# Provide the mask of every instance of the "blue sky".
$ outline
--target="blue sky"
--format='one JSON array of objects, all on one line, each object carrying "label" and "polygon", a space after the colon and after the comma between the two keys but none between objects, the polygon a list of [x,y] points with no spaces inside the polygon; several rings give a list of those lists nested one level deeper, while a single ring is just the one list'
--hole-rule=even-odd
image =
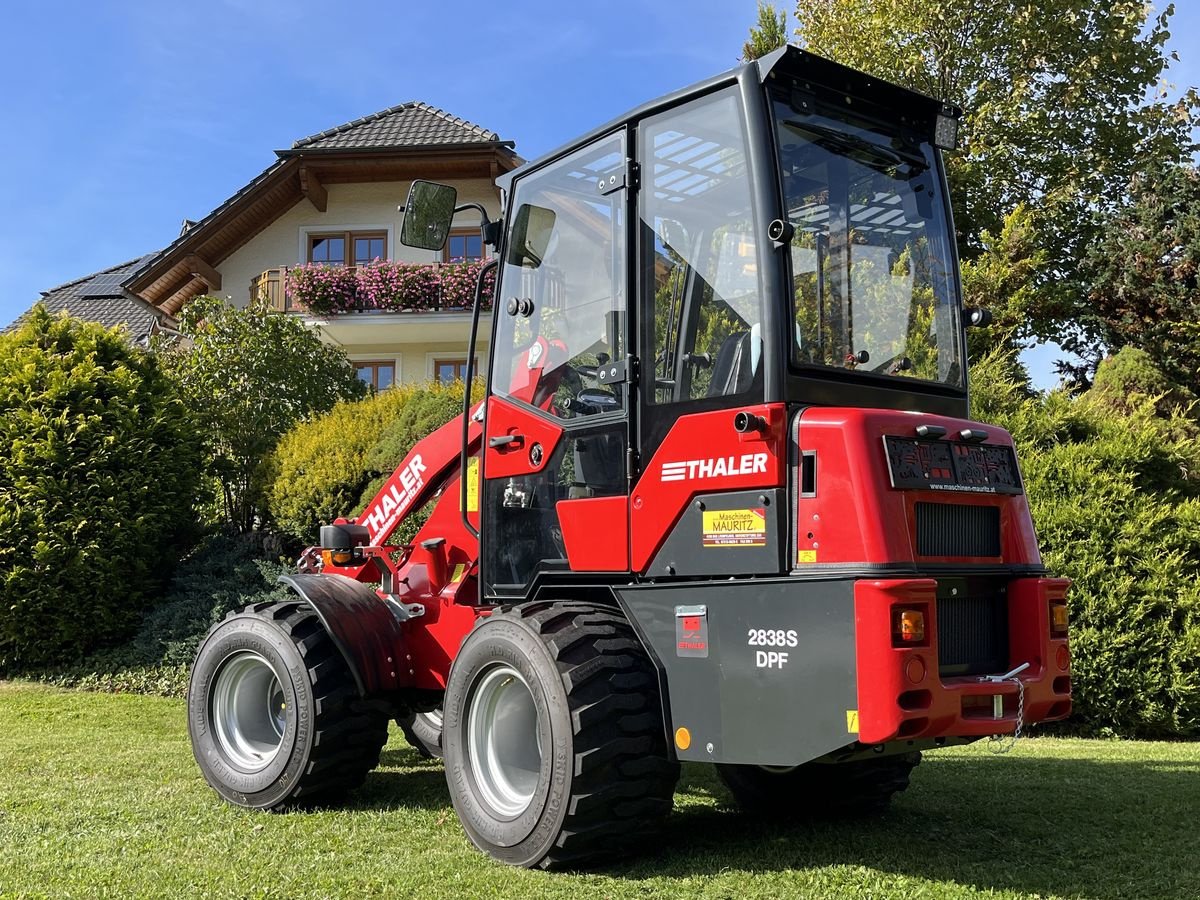
[{"label": "blue sky", "polygon": [[[2,109],[8,132],[0,145],[3,209],[0,219],[0,326],[15,318],[49,287],[163,247],[177,235],[181,219],[202,217],[272,162],[274,149],[287,147],[298,138],[406,100],[424,100],[516,140],[518,152],[530,159],[635,105],[734,65],[755,13],[755,0],[578,3],[542,2],[385,3],[363,8],[306,0],[115,0],[105,1],[12,4],[0,37],[0,75],[7,86]],[[1200,52],[1188,56],[1188,38],[1200,34],[1200,3],[1184,0],[1172,28],[1183,60],[1171,73],[1179,85],[1200,83]],[[1041,358],[1034,370],[1049,370]]]}]

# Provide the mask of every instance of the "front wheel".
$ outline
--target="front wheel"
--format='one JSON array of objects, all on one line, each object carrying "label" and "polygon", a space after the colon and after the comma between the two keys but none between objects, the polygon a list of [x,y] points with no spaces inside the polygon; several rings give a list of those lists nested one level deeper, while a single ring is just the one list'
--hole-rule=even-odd
[{"label": "front wheel", "polygon": [[459,818],[474,844],[502,862],[527,867],[583,864],[613,854],[653,832],[670,812],[679,766],[668,758],[656,673],[623,615],[617,610],[592,604],[536,602],[492,613],[469,635],[453,665],[445,697],[443,742],[448,785]]},{"label": "front wheel", "polygon": [[388,719],[386,710],[360,700],[351,673],[311,607],[301,601],[259,604],[231,614],[205,636],[193,665],[188,690],[188,725],[194,755],[207,782],[225,799],[240,806],[265,809],[314,804],[339,797],[361,784],[368,772],[378,764],[380,752],[387,739]]}]

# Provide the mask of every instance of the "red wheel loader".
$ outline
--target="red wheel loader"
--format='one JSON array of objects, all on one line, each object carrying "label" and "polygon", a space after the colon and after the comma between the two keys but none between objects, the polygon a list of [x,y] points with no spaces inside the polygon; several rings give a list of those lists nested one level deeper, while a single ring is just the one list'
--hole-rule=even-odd
[{"label": "red wheel loader", "polygon": [[[338,801],[376,766],[393,718],[422,752],[443,757],[452,802],[471,841],[495,858],[517,866],[583,865],[640,841],[669,815],[681,761],[712,762],[743,808],[767,814],[880,810],[904,786],[922,751],[1067,717],[1071,702],[1065,582],[1044,570],[1010,434],[969,419],[965,328],[987,317],[963,306],[941,151],[954,147],[959,109],[789,47],[645,106],[502,178],[506,213],[495,223],[479,210],[496,277],[485,398],[418,443],[362,515],[330,524],[287,582],[295,597],[234,613],[205,637],[191,673],[188,712],[193,751],[207,781],[229,802],[258,809]],[[453,188],[418,181],[406,200],[401,240],[414,247],[441,249],[458,208]],[[431,512],[411,545],[391,542],[398,523],[421,508]],[[476,294],[469,358],[475,359],[482,287]]]}]

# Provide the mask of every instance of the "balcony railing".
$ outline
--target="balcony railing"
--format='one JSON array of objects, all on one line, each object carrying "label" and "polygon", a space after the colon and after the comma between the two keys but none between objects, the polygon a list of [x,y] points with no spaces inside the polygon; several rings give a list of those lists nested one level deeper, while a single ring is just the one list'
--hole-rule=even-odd
[{"label": "balcony railing", "polygon": [[[471,309],[481,262],[419,264],[398,262],[377,262],[366,266],[342,267],[311,265],[274,267],[252,279],[249,288],[250,300],[263,298],[270,308],[279,311],[327,316],[351,313],[380,312],[462,311]],[[483,309],[491,309],[494,274],[488,273]]]}]

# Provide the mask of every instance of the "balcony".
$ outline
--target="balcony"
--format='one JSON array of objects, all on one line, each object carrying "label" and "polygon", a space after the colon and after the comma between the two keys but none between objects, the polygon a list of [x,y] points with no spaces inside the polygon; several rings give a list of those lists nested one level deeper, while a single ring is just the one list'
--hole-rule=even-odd
[{"label": "balcony", "polygon": [[[373,312],[455,312],[471,310],[476,282],[483,264],[479,262],[425,264],[378,261],[367,266],[345,267],[308,265],[272,267],[252,279],[249,288],[250,299],[264,298],[270,308],[277,311],[326,317]],[[483,309],[491,310],[494,273],[487,276]]]}]

